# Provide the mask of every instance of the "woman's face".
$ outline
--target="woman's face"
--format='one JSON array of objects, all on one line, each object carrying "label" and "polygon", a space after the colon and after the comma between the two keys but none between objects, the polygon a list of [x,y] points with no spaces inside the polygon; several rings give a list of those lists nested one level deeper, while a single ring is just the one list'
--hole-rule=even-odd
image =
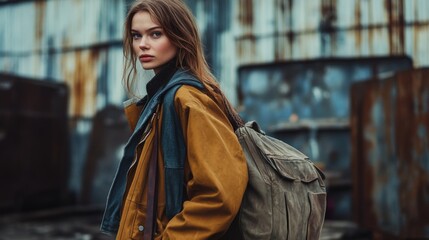
[{"label": "woman's face", "polygon": [[133,16],[131,26],[131,35],[133,39],[133,50],[145,70],[153,69],[157,74],[162,66],[170,60],[176,56],[177,49],[167,37],[165,34],[164,29],[158,24],[152,20],[148,12],[144,11],[140,11]]}]

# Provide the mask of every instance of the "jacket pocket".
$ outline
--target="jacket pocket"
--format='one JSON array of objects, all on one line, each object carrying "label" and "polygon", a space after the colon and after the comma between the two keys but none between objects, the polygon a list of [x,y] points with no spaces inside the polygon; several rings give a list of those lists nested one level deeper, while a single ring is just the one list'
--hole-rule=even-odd
[{"label": "jacket pocket", "polygon": [[[143,239],[144,231],[146,231],[145,220],[146,222],[146,206],[136,203],[132,203],[134,211],[132,218],[133,218],[132,223],[128,226],[129,237],[134,240],[139,240]],[[157,239],[164,230],[167,222],[162,222],[161,218],[162,219],[166,219],[164,213],[165,209],[165,205],[158,203],[157,213],[156,218],[156,229],[154,233],[154,238]]]},{"label": "jacket pocket", "polygon": [[134,203],[135,206],[134,219],[130,227],[131,227],[130,231],[131,235],[131,239],[133,239],[138,240],[143,239],[144,231],[145,231],[146,207],[140,204]]}]

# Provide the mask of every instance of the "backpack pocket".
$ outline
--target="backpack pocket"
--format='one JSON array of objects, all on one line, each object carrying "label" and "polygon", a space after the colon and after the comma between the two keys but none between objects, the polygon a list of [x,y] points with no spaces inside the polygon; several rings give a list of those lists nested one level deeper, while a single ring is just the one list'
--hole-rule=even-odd
[{"label": "backpack pocket", "polygon": [[280,216],[274,216],[274,221],[284,222],[283,229],[278,229],[274,231],[274,235],[279,236],[285,236],[286,239],[319,239],[321,228],[323,224],[326,204],[326,193],[324,185],[320,185],[322,176],[311,162],[305,159],[290,159],[286,157],[268,157],[273,167],[272,179],[277,199],[284,198],[284,206],[285,210],[272,211]]},{"label": "backpack pocket", "polygon": [[295,194],[291,192],[284,192],[286,214],[287,230],[287,234],[285,234],[289,240],[298,239],[305,239],[310,240],[319,239],[321,230],[324,220],[324,216],[326,201],[326,193],[316,193],[308,192],[308,201],[304,202],[300,201],[300,197]]},{"label": "backpack pocket", "polygon": [[320,177],[314,165],[309,161],[305,159],[292,159],[285,157],[281,157],[269,157],[269,165],[271,165],[277,174],[283,178],[290,181],[300,181],[306,183],[310,183],[316,180]]},{"label": "backpack pocket", "polygon": [[326,193],[315,193],[309,192],[308,194],[310,205],[310,214],[308,220],[307,234],[307,238],[308,240],[319,239],[321,231],[321,228],[317,226],[323,226],[325,214],[326,204]]}]

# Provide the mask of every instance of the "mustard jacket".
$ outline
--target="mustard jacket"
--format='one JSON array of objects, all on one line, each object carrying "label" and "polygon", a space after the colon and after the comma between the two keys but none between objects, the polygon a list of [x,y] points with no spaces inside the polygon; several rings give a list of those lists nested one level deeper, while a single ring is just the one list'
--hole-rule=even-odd
[{"label": "mustard jacket", "polygon": [[[221,239],[238,212],[247,183],[247,165],[240,144],[226,115],[223,106],[219,106],[203,91],[193,87],[184,85],[177,92],[174,99],[175,108],[181,123],[187,150],[187,160],[185,164],[185,179],[187,199],[183,204],[183,210],[169,221],[165,215],[164,168],[160,145],[158,151],[158,193],[157,234],[155,239]],[[117,234],[116,239],[143,239],[147,189],[148,162],[153,143],[155,131],[149,130],[148,135],[138,145],[136,151],[136,163],[130,168],[127,178],[127,184],[123,200],[123,205],[119,228]],[[132,131],[139,118],[140,108],[134,104],[125,109]],[[158,111],[160,117],[154,119],[151,123],[151,129],[158,127],[158,135],[161,131],[162,111]]]}]

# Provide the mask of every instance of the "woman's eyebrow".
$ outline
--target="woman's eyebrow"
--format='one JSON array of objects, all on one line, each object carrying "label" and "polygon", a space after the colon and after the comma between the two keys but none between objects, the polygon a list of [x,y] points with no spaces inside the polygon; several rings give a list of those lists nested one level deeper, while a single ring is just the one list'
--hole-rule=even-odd
[{"label": "woman's eyebrow", "polygon": [[[163,28],[159,26],[155,26],[153,27],[152,27],[146,30],[146,31],[150,31],[160,28],[161,29]],[[131,32],[140,32],[140,31],[133,29],[131,29]]]}]

